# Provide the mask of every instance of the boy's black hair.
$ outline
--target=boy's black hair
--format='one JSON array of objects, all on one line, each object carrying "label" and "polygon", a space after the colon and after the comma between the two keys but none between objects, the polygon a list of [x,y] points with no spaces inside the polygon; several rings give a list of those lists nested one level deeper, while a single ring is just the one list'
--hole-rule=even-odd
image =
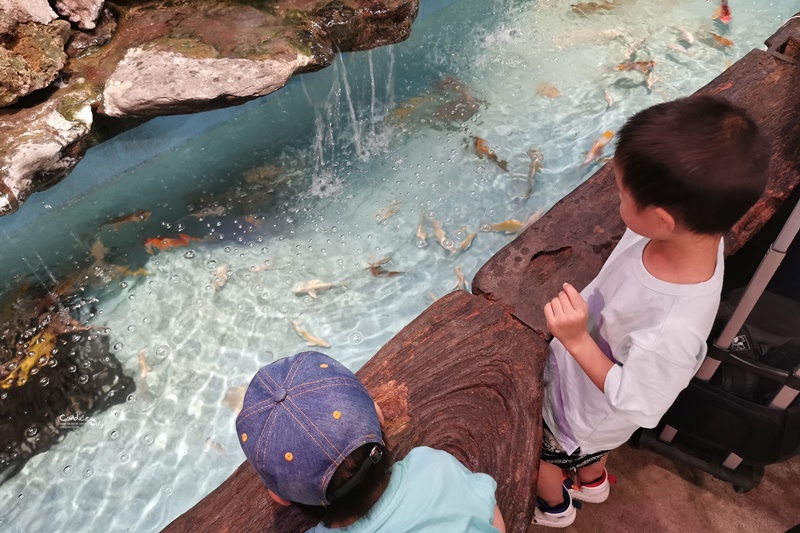
[{"label": "boy's black hair", "polygon": [[770,155],[770,143],[746,111],[721,98],[708,96],[693,96],[653,106],[632,116],[620,131],[614,159],[621,174],[621,180],[639,207],[655,206],[664,208],[689,231],[702,234],[719,234],[728,231],[760,197],[766,186]]},{"label": "boy's black hair", "polygon": [[[351,490],[326,506],[316,506],[294,503],[298,507],[306,514],[328,527],[337,523],[346,523],[367,515],[382,494],[388,484],[391,474],[390,470],[393,460],[389,451],[385,446],[377,445],[382,453],[381,460],[370,467],[363,480]],[[369,456],[375,444],[370,443],[362,446],[347,456],[334,473],[328,486],[327,495],[329,496],[353,477],[365,461],[370,461]],[[386,442],[385,433],[382,439]]]}]

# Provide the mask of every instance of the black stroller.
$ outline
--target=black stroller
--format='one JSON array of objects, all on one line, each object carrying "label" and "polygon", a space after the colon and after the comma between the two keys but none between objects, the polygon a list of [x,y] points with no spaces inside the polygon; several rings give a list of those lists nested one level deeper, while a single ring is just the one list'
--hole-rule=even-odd
[{"label": "black stroller", "polygon": [[759,483],[766,465],[782,461],[800,453],[800,401],[796,400],[800,389],[800,303],[765,291],[800,227],[800,202],[795,207],[744,291],[733,291],[722,304],[710,340],[707,358],[688,387],[683,391],[655,429],[641,431],[634,436],[633,444],[641,449],[648,448],[696,467],[732,484],[736,492],[747,492]]}]

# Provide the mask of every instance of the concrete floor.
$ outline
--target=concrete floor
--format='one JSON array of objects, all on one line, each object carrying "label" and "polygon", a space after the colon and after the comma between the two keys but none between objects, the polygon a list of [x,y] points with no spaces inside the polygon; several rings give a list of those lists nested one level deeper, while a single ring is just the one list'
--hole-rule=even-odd
[{"label": "concrete floor", "polygon": [[[731,485],[688,465],[669,459],[649,450],[640,451],[628,445],[624,445],[609,455],[608,470],[617,477],[608,500],[601,504],[583,504],[573,525],[563,530],[575,533],[596,533],[600,532],[693,533],[698,531],[713,533],[783,533],[800,523],[800,455],[786,462],[766,467],[762,483],[745,494],[736,494]],[[535,525],[530,528],[530,533],[556,530]]]}]

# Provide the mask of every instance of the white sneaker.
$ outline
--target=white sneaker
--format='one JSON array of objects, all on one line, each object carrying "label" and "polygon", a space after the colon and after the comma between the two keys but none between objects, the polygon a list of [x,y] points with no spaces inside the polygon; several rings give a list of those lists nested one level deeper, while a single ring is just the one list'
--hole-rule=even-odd
[{"label": "white sneaker", "polygon": [[537,506],[534,511],[534,523],[538,525],[557,528],[564,528],[569,526],[575,521],[576,515],[576,509],[573,505],[571,496],[565,491],[565,496],[568,500],[568,504],[567,509],[559,513],[556,513],[540,510],[539,505],[540,500],[537,498]]},{"label": "white sneaker", "polygon": [[565,483],[571,497],[576,500],[589,503],[600,503],[606,501],[610,493],[610,484],[608,472],[604,468],[602,480],[588,485],[580,485],[579,489],[575,488],[571,479],[568,478]]}]

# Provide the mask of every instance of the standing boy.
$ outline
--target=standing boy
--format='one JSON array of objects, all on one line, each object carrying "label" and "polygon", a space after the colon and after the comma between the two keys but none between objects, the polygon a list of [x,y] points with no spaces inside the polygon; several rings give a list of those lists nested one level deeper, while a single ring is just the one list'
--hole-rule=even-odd
[{"label": "standing boy", "polygon": [[[628,229],[596,277],[580,294],[569,283],[543,310],[553,337],[545,371],[543,414],[545,424],[534,521],[542,525],[565,528],[576,519],[572,499],[598,503],[606,500],[610,488],[605,464],[608,452],[627,441],[638,427],[654,428],[704,360],[707,339],[718,308],[723,278],[723,236],[760,197],[766,185],[770,146],[748,113],[720,98],[699,95],[650,107],[630,118],[620,132],[614,162],[621,216]],[[578,485],[568,488],[562,484],[562,469],[577,470]]]},{"label": "standing boy", "polygon": [[309,531],[319,533],[338,531],[343,533],[402,532],[505,533],[504,523],[495,499],[496,482],[486,474],[472,473],[447,452],[426,447],[413,448],[402,461],[393,464],[381,428],[383,417],[381,410],[355,375],[335,360],[319,352],[304,352],[261,368],[250,383],[236,425],[239,440],[247,458],[259,474],[272,499],[282,505],[295,505],[321,523]]}]

